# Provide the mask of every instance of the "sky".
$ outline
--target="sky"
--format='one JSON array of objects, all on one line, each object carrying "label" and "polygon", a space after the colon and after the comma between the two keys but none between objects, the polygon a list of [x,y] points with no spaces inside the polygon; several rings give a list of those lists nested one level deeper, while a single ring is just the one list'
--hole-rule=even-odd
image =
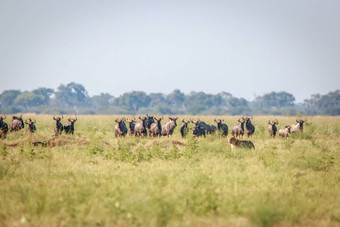
[{"label": "sky", "polygon": [[0,92],[11,89],[28,91],[41,87],[57,89],[58,85],[73,82],[83,84],[90,96],[102,93],[109,93],[117,97],[126,92],[141,91],[148,93],[160,92],[168,95],[176,88],[188,95],[191,91],[202,91],[209,94],[228,92],[237,97],[242,97],[252,101],[257,95],[261,95],[274,91],[285,91],[291,93],[299,103],[316,93],[325,94],[340,88],[340,0],[233,0],[198,0],[194,1],[178,0],[120,0],[102,1],[84,0],[34,0],[30,1],[14,0],[0,0]]}]

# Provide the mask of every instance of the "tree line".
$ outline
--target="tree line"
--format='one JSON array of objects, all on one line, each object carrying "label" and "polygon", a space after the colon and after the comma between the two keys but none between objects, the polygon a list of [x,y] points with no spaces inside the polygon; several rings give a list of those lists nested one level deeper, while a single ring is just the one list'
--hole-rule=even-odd
[{"label": "tree line", "polygon": [[292,94],[285,92],[273,92],[265,94],[261,96],[256,96],[253,101],[249,101],[243,98],[238,98],[227,92],[221,92],[216,95],[193,91],[188,94],[185,94],[177,89],[169,94],[157,93],[152,93],[148,94],[142,91],[137,91],[127,92],[117,97],[115,97],[108,93],[102,93],[99,95],[90,96],[83,85],[73,82],[66,85],[62,84],[55,90],[50,88],[39,88],[31,91],[7,90],[3,91],[0,95],[0,113],[6,114],[23,113],[54,114],[143,114],[147,113],[152,114],[179,114],[202,115],[293,115],[301,114],[316,115],[340,115],[340,90],[333,91],[323,95],[318,94],[312,95],[310,99],[307,99],[302,103],[295,104],[295,98]]}]

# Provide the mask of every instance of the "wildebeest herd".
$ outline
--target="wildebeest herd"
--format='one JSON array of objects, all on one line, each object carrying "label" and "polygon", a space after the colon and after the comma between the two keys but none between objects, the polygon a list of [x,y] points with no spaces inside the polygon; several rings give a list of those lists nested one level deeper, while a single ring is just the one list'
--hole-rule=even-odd
[{"label": "wildebeest herd", "polygon": [[[128,119],[123,118],[119,119],[115,119],[116,124],[114,128],[115,132],[115,137],[125,137],[126,135],[138,137],[155,137],[168,136],[172,135],[177,125],[178,117],[170,116],[168,118],[168,122],[164,124],[161,123],[164,117],[157,117],[146,114],[145,116],[140,116],[137,118],[141,121],[138,124],[135,117]],[[223,138],[228,136],[228,126],[223,119],[214,119],[217,125],[218,126],[208,124],[199,119],[195,120],[189,119],[182,119],[183,124],[180,128],[181,137],[185,137],[189,132],[189,123],[194,124],[191,129],[193,137],[205,137],[209,134],[213,134],[218,130]],[[249,138],[255,133],[255,127],[251,121],[254,118],[251,116],[244,116],[239,118],[236,125],[231,128],[232,137],[228,137],[228,141],[234,146],[232,147],[243,146],[252,148],[255,146],[249,141],[237,140],[245,135]],[[23,120],[22,115],[18,116],[13,116],[10,125],[5,122],[6,116],[0,116],[0,138],[5,138],[8,131],[18,131],[24,128],[26,123],[27,132],[34,133],[37,129],[35,125],[36,120],[30,118],[24,121]],[[77,120],[77,117],[69,117],[67,122],[64,126],[61,122],[64,117],[62,116],[53,116],[53,120],[55,120],[54,133],[55,136],[61,135],[63,131],[67,134],[74,134],[75,129],[74,125]],[[279,136],[287,138],[291,133],[303,131],[303,124],[308,120],[304,119],[296,119],[297,125],[288,125],[278,130]],[[268,132],[271,137],[275,138],[277,131],[278,120],[276,118],[275,121],[268,120]],[[124,123],[127,122],[128,126]]]}]

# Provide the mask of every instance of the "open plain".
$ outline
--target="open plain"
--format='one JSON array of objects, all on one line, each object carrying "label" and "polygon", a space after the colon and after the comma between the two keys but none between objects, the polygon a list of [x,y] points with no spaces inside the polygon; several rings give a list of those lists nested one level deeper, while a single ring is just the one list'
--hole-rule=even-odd
[{"label": "open plain", "polygon": [[[285,138],[271,138],[268,132],[268,120],[279,120],[278,129],[290,124],[295,124],[296,117],[268,116],[254,116],[255,134],[249,139],[255,144],[255,149],[232,149],[226,138],[219,133],[200,138],[194,138],[191,132],[183,139],[180,134],[182,119],[197,119],[197,116],[178,116],[177,126],[172,136],[159,138],[115,137],[114,128],[115,124],[114,120],[124,116],[77,116],[78,120],[74,125],[75,131],[73,135],[61,135],[55,138],[53,130],[55,122],[50,115],[23,114],[23,119],[36,118],[36,132],[32,134],[26,132],[26,128],[17,132],[9,132],[6,138],[0,139],[0,226],[340,226],[340,117],[307,117],[303,133],[297,133]],[[224,119],[229,128],[229,135],[239,116],[199,116],[200,120],[216,125],[214,118]],[[8,115],[5,121],[9,124],[12,117]],[[168,120],[165,115],[162,125]],[[66,116],[61,123],[67,123]]]}]

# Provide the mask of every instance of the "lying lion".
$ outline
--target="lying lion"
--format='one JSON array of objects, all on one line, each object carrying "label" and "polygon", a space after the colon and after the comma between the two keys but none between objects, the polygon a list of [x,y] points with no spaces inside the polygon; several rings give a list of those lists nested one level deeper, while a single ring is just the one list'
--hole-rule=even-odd
[{"label": "lying lion", "polygon": [[238,147],[243,148],[255,149],[255,148],[254,144],[250,141],[243,140],[239,140],[237,139],[233,136],[229,137],[228,135],[227,139],[228,137],[228,141],[231,145],[232,150],[233,149]]}]

